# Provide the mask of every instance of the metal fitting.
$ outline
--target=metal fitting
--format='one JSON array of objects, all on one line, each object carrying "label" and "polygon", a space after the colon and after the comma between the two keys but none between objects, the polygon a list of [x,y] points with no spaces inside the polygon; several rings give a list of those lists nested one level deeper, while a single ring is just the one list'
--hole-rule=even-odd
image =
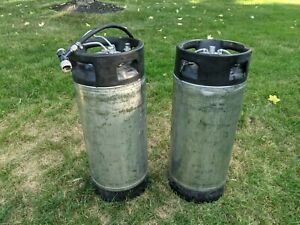
[{"label": "metal fitting", "polygon": [[70,61],[66,59],[60,62],[60,67],[62,70],[62,71],[66,73],[71,71],[72,69],[72,65]]}]

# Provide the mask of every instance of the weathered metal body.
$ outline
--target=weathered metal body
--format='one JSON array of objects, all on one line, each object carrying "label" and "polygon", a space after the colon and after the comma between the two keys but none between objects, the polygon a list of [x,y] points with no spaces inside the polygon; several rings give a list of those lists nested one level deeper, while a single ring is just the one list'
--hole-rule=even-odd
[{"label": "weathered metal body", "polygon": [[114,192],[126,191],[135,187],[142,183],[146,177],[147,173],[146,117],[145,111],[146,109],[144,87],[144,79],[125,85],[110,87],[97,87],[87,86],[76,83],[75,84],[80,115],[89,162],[92,177],[93,181],[97,187],[103,190]]},{"label": "weathered metal body", "polygon": [[187,200],[198,202],[209,202],[219,199],[223,194],[235,136],[237,124],[241,108],[244,88],[245,88],[251,54],[251,50],[240,43],[223,40],[198,40],[196,39],[183,42],[176,46],[176,56],[173,81],[174,80],[172,121],[171,146],[169,177],[169,183],[174,191]]},{"label": "weathered metal body", "polygon": [[237,123],[239,117],[245,83],[232,86],[207,86],[192,84],[181,80],[174,76],[174,91],[171,142],[171,159],[169,177],[170,181],[175,183],[183,189],[200,194],[207,195],[210,199],[222,194],[226,180]]},{"label": "weathered metal body", "polygon": [[[144,46],[143,42],[135,38],[126,27],[115,24],[108,24],[88,31],[76,42],[66,49],[60,48],[57,52],[61,69],[65,72],[72,71],[72,77],[74,82],[81,121],[92,179],[97,191],[104,201],[119,201],[137,196],[145,190],[147,183],[147,156],[146,123],[145,83],[144,70]],[[126,37],[103,37],[95,34],[108,29],[117,29],[125,33]]]}]

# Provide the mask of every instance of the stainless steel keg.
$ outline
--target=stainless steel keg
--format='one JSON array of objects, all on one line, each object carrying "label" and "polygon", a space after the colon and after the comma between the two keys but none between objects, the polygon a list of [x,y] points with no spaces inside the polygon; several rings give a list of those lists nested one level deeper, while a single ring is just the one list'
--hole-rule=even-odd
[{"label": "stainless steel keg", "polygon": [[[89,30],[82,38],[67,50],[59,49],[58,54],[61,61],[61,68],[66,71],[72,70],[72,74],[75,86],[78,105],[92,179],[98,192],[104,200],[111,201],[123,200],[137,195],[144,191],[147,178],[147,152],[146,129],[146,110],[145,91],[143,43],[137,39],[124,27],[115,24]],[[128,37],[113,37],[95,36],[98,32],[112,28],[124,31]]]},{"label": "stainless steel keg", "polygon": [[171,187],[181,196],[187,200],[198,202],[208,202],[216,200],[223,194],[238,120],[242,103],[243,93],[245,87],[251,53],[251,50],[239,43],[230,41],[216,40],[190,40],[177,45],[174,79],[172,123],[171,140],[171,156],[169,174],[169,182]]}]

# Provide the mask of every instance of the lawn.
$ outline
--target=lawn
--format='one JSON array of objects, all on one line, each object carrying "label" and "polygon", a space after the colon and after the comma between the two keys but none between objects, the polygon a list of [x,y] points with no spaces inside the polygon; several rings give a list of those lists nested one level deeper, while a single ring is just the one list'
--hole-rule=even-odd
[{"label": "lawn", "polygon": [[[55,3],[63,3],[65,0],[2,0],[0,6],[0,201],[0,224],[110,224],[149,224],[191,225],[198,224],[300,224],[300,184],[299,153],[300,59],[300,1],[228,0],[219,1],[183,0],[137,0],[109,1],[127,8],[123,11],[113,14],[87,15],[56,12],[48,8]],[[91,27],[112,22],[126,25],[134,35],[145,42],[145,66],[147,82],[148,141],[150,184],[142,195],[132,200],[118,203],[106,203],[97,196],[90,181],[88,165],[71,76],[60,71],[55,52],[60,47],[65,47],[75,41]],[[184,40],[198,38],[207,38],[208,34],[217,39],[227,39],[242,42],[253,49],[250,71],[224,196],[215,203],[198,204],[187,202],[172,192],[167,183],[166,175],[170,145],[170,126],[172,87],[172,77],[176,44]],[[270,95],[277,95],[281,101],[274,105],[267,100]]]}]

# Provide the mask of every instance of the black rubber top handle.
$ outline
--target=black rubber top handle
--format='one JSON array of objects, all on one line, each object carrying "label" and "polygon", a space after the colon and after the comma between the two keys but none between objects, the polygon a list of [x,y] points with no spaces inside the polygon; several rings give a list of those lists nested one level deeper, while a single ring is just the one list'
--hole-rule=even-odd
[{"label": "black rubber top handle", "polygon": [[[142,41],[135,39],[131,33],[124,26],[113,24],[109,24],[91,30],[84,34],[80,40],[75,44],[78,46],[82,45],[82,47],[72,53],[69,58],[72,64],[73,69],[72,72],[73,78],[75,82],[83,85],[99,87],[108,87],[128,84],[142,78],[144,75],[144,45]],[[99,52],[88,52],[87,50],[97,46],[93,43],[97,42],[106,45],[108,40],[115,48],[116,52],[110,54],[106,54]],[[124,37],[106,37],[106,42],[101,36],[97,37],[92,37],[97,33],[107,29],[117,29],[122,31],[128,35]],[[124,73],[125,74],[135,73],[135,76],[121,77],[119,76]],[[128,51],[124,51],[125,47],[129,44],[131,49]]]},{"label": "black rubber top handle", "polygon": [[[234,85],[245,82],[247,78],[251,54],[251,50],[242,44],[237,42],[222,40],[208,40],[198,39],[196,40],[190,40],[180,43],[176,48],[176,57],[174,73],[181,80],[195,84],[211,86],[227,86]],[[196,53],[195,50],[202,49],[208,49],[213,46],[217,52],[219,49],[235,51],[229,54],[222,54],[204,53],[200,52]]]},{"label": "black rubber top handle", "polygon": [[132,38],[132,39],[134,38],[131,32],[125,27],[120,25],[114,24],[108,24],[101,27],[95,28],[89,31],[84,35],[83,35],[79,41],[80,43],[84,43],[85,42],[91,37],[97,33],[107,29],[112,29],[112,28],[121,30],[122,31],[128,35],[128,37]]}]

